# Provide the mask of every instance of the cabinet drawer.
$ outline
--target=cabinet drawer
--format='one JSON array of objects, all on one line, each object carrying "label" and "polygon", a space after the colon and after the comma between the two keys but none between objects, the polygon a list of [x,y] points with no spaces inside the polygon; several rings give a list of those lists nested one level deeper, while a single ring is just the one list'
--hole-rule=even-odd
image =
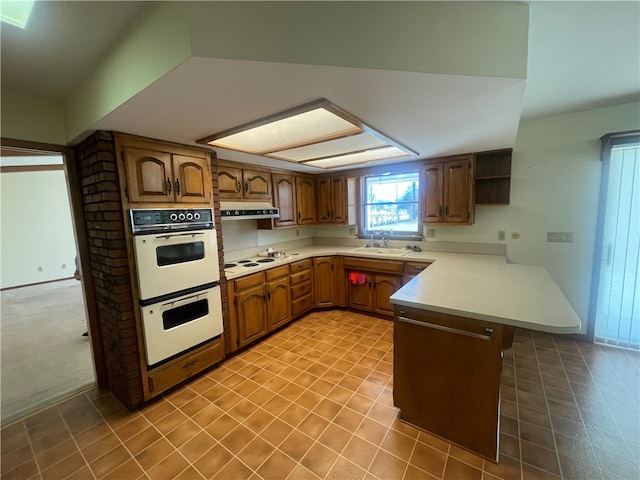
[{"label": "cabinet drawer", "polygon": [[312,260],[310,259],[304,259],[306,260],[302,260],[294,262],[290,264],[291,268],[291,273],[293,274],[300,271],[310,269],[312,264]]},{"label": "cabinet drawer", "polygon": [[404,273],[408,275],[417,275],[429,266],[432,262],[418,262],[406,261],[405,266]]},{"label": "cabinet drawer", "polygon": [[404,269],[403,261],[384,260],[380,259],[373,259],[358,257],[344,257],[344,267],[352,270],[363,271],[367,271],[389,273],[397,273],[402,274]]},{"label": "cabinet drawer", "polygon": [[260,285],[264,283],[264,274],[261,272],[249,275],[233,280],[234,286],[235,291],[238,291]]},{"label": "cabinet drawer", "polygon": [[186,357],[177,362],[149,375],[149,392],[155,395],[174,386],[187,379],[193,375],[221,361],[224,357],[222,340],[218,339],[207,346],[205,350],[200,351]]},{"label": "cabinet drawer", "polygon": [[292,301],[291,309],[292,317],[295,317],[309,310],[312,306],[312,295],[307,295]]},{"label": "cabinet drawer", "polygon": [[307,281],[291,287],[291,296],[292,300],[297,299],[305,295],[309,295],[311,292],[311,281]]},{"label": "cabinet drawer", "polygon": [[289,265],[283,265],[276,267],[270,269],[265,272],[266,276],[266,280],[269,281],[285,276],[289,275]]},{"label": "cabinet drawer", "polygon": [[291,274],[290,281],[292,286],[295,285],[308,281],[311,279],[311,270],[304,270],[306,271],[297,272],[293,272],[292,270],[292,276]]}]

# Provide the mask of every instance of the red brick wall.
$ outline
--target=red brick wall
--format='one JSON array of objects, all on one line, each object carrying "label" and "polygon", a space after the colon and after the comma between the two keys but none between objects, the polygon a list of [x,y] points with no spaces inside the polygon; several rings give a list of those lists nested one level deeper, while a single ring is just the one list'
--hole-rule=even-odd
[{"label": "red brick wall", "polygon": [[127,408],[134,409],[143,403],[142,381],[135,321],[134,307],[128,258],[126,248],[125,227],[122,209],[122,200],[117,171],[117,156],[113,136],[110,132],[98,131],[91,135],[76,147],[83,208],[92,273],[96,296],[99,332],[91,332],[99,335],[103,348],[108,387]]}]

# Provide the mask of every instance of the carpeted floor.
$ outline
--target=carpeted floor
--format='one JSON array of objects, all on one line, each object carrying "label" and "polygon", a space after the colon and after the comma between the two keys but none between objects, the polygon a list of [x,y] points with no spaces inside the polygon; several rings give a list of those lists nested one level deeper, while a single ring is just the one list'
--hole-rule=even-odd
[{"label": "carpeted floor", "polygon": [[31,412],[50,405],[72,394],[93,385],[95,381],[93,362],[88,338],[81,335],[86,331],[85,310],[81,286],[75,279],[1,291],[1,351],[0,414],[2,426]]}]

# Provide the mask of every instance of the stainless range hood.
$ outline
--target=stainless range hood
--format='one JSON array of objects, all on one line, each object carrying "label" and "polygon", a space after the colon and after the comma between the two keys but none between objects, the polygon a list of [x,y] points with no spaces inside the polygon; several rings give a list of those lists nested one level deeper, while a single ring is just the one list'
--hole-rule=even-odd
[{"label": "stainless range hood", "polygon": [[279,218],[279,209],[267,202],[228,202],[224,201],[220,202],[221,220],[225,220],[263,219],[268,218]]}]

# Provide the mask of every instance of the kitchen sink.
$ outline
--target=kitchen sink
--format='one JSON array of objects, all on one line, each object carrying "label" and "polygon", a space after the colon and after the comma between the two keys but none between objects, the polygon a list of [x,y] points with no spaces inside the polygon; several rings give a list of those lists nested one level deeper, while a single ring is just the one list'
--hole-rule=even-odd
[{"label": "kitchen sink", "polygon": [[392,248],[370,247],[357,247],[348,251],[354,253],[359,253],[384,256],[395,256],[397,257],[405,255],[411,251],[403,248]]}]

